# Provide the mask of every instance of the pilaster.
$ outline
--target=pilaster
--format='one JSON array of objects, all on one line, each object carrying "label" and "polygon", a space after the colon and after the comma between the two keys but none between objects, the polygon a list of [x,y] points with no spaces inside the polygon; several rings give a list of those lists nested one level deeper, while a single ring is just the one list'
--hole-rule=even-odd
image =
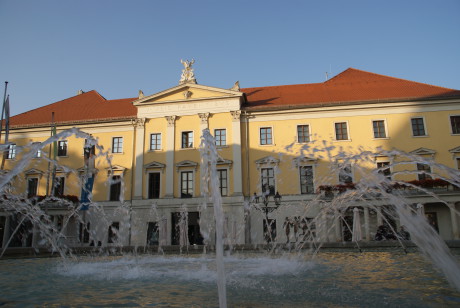
[{"label": "pilaster", "polygon": [[459,225],[458,220],[458,216],[455,203],[449,203],[450,214],[451,218],[452,228],[453,239],[455,240],[459,240],[460,238]]},{"label": "pilaster", "polygon": [[240,121],[241,111],[239,110],[229,112],[232,114],[232,134],[233,138],[232,142],[233,164],[233,195],[242,195],[242,162],[241,139],[241,123]]},{"label": "pilaster", "polygon": [[142,199],[143,175],[144,142],[145,136],[145,118],[141,118],[131,121],[135,129],[135,150],[133,154],[135,157],[135,164],[134,177],[135,175],[134,195],[133,199]]},{"label": "pilaster", "polygon": [[175,136],[175,126],[176,116],[166,116],[167,123],[166,134],[166,149],[165,147],[166,153],[166,187],[165,198],[174,198],[174,158]]}]

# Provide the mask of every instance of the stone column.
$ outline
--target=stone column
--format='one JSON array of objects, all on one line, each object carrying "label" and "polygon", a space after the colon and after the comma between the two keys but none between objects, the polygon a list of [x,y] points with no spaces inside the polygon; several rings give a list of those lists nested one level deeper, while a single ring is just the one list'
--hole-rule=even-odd
[{"label": "stone column", "polygon": [[366,242],[371,240],[370,232],[369,215],[369,208],[365,206],[364,209],[364,226],[365,231],[364,233]]},{"label": "stone column", "polygon": [[449,203],[450,214],[451,218],[452,228],[453,239],[455,240],[459,240],[460,238],[459,226],[458,221],[458,216],[455,203]]},{"label": "stone column", "polygon": [[175,124],[176,116],[166,116],[167,123],[166,136],[166,149],[165,147],[166,153],[166,189],[165,198],[174,198],[174,161],[175,139]]},{"label": "stone column", "polygon": [[134,189],[134,195],[133,199],[137,200],[142,199],[143,177],[144,139],[145,141],[145,118],[139,118],[141,119],[136,119],[132,121],[132,123],[135,129],[135,149],[133,155],[135,155],[135,168],[134,173],[135,179],[134,184],[135,182]]},{"label": "stone column", "polygon": [[241,124],[240,120],[241,112],[242,111],[239,110],[235,111],[231,111],[232,119],[232,134],[233,138],[232,142],[233,164],[233,196],[242,196],[242,162],[241,139]]}]

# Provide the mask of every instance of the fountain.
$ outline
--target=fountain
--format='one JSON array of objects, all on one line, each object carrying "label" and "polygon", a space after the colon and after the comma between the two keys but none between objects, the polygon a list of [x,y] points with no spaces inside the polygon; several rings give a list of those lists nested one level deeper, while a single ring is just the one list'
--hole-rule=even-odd
[{"label": "fountain", "polygon": [[[46,212],[44,204],[50,200],[31,201],[7,193],[8,184],[12,178],[23,171],[38,145],[33,145],[13,170],[1,176],[0,185],[3,189],[2,205],[4,210],[22,214],[14,232],[19,232],[22,221],[31,221],[40,235],[40,243],[62,258],[23,259],[1,259],[0,266],[2,273],[0,303],[11,306],[30,306],[39,304],[78,306],[154,306],[227,307],[266,307],[351,306],[355,307],[382,306],[432,306],[437,307],[458,306],[460,302],[460,274],[458,254],[452,253],[426,220],[394,187],[404,183],[392,183],[378,171],[361,170],[364,179],[353,187],[325,189],[314,201],[304,204],[303,212],[297,213],[297,228],[305,230],[302,236],[296,236],[294,243],[284,244],[272,242],[268,245],[254,245],[252,251],[244,251],[237,245],[224,245],[224,217],[216,177],[217,152],[213,140],[208,131],[204,131],[201,149],[202,158],[201,166],[203,201],[200,211],[205,212],[209,206],[213,206],[214,218],[200,221],[205,252],[198,254],[189,254],[185,227],[179,218],[177,225],[181,249],[178,255],[164,254],[164,241],[152,232],[152,241],[158,242],[158,252],[143,255],[136,249],[129,253],[120,254],[123,233],[107,219],[100,221],[101,229],[111,228],[115,245],[110,249],[97,247],[99,230],[92,228],[89,236],[95,243],[90,255],[77,255],[74,249],[60,240],[66,221],[58,228]],[[317,217],[336,215],[337,219],[343,219],[346,211],[351,210],[358,214],[357,201],[365,200],[373,211],[379,211],[377,206],[382,199],[390,200],[397,215],[421,253],[400,238],[401,248],[391,248],[361,253],[358,226],[350,225],[357,249],[351,248],[347,251],[322,250],[321,236],[335,231],[320,219],[304,220],[313,205],[323,204]],[[41,148],[70,135],[92,140],[98,151],[97,156],[111,158],[90,136],[74,128],[56,135],[41,144]],[[91,205],[94,210],[88,213],[75,209],[74,216],[85,226],[95,212],[103,218],[104,209],[95,203]],[[373,153],[360,150],[359,154],[342,153],[338,154],[344,162],[358,160],[363,161],[373,159]],[[444,166],[436,165],[443,175],[443,180],[457,186],[460,180],[456,172]],[[420,157],[398,152],[381,152],[385,155],[400,155],[411,161],[419,161]],[[328,156],[331,148],[326,146],[322,149],[301,149],[304,156],[309,150]],[[159,222],[156,228],[165,228],[154,203],[149,215],[155,216]],[[245,202],[246,211],[258,210],[261,205],[254,200]],[[132,215],[130,207],[122,206],[116,211],[122,211],[124,218]],[[409,188],[418,189],[437,198],[432,191],[414,186]],[[290,207],[289,202],[284,202],[277,210]],[[211,243],[211,235],[216,232],[216,243]],[[52,164],[57,164],[50,157],[44,157]],[[261,213],[269,227],[268,216]],[[332,172],[340,172],[338,165]],[[188,215],[185,208],[181,213]]]}]

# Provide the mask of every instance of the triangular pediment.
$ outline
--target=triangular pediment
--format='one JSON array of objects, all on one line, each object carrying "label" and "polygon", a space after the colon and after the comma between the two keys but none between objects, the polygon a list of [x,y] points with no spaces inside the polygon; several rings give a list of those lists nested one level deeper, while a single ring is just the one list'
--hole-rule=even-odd
[{"label": "triangular pediment", "polygon": [[258,166],[267,165],[278,165],[280,160],[275,158],[271,156],[268,156],[264,157],[255,161],[255,162]]},{"label": "triangular pediment", "polygon": [[159,104],[173,102],[184,102],[198,100],[211,99],[218,98],[239,97],[243,96],[243,92],[207,86],[189,83],[187,83],[153,94],[153,95],[141,97],[133,102],[134,106],[138,106],[154,104]]},{"label": "triangular pediment", "polygon": [[421,155],[433,155],[437,152],[436,151],[431,149],[425,148],[422,147],[410,152],[410,154]]},{"label": "triangular pediment", "polygon": [[117,175],[124,174],[127,168],[124,167],[119,165],[114,165],[110,168],[106,168],[108,175]]},{"label": "triangular pediment", "polygon": [[44,172],[40,170],[33,168],[31,168],[24,172],[25,175],[28,176],[36,175],[37,177],[37,175],[41,177],[42,176]]},{"label": "triangular pediment", "polygon": [[449,152],[454,153],[460,153],[460,146],[454,148],[449,150]]},{"label": "triangular pediment", "polygon": [[298,157],[293,159],[293,162],[296,167],[313,164],[317,162],[317,158],[311,157]]},{"label": "triangular pediment", "polygon": [[145,170],[146,169],[163,169],[167,166],[166,165],[159,162],[154,161],[152,162],[144,165]]}]

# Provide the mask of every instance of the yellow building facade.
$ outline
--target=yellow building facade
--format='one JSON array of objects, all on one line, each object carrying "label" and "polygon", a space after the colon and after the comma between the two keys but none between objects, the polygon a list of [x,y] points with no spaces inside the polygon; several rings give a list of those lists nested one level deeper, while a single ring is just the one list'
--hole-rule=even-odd
[{"label": "yellow building facade", "polygon": [[[237,82],[230,90],[197,84],[188,61],[178,86],[150,95],[139,94],[137,98],[109,101],[92,91],[13,117],[9,141],[3,165],[3,173],[8,193],[43,210],[62,232],[63,241],[72,246],[108,246],[197,245],[214,243],[213,203],[204,201],[202,194],[202,183],[200,146],[203,130],[208,129],[214,139],[219,156],[216,174],[224,211],[224,236],[226,244],[337,242],[355,240],[372,241],[378,238],[378,227],[387,224],[395,235],[403,223],[396,217],[395,202],[424,216],[444,240],[460,240],[458,211],[460,206],[459,180],[460,152],[460,91],[442,88],[356,70],[350,69],[323,83],[314,84],[240,89]],[[39,246],[41,236],[32,222],[26,228],[18,227],[21,219],[5,207],[1,213],[2,245]],[[88,170],[83,151],[87,137],[97,141],[93,190],[89,210],[82,212],[80,201]],[[58,137],[55,169],[50,139],[50,114],[55,112]],[[71,205],[45,198],[52,195],[73,201]],[[352,226],[357,216],[362,230],[358,236]],[[25,235],[10,237],[15,229],[24,231]]]}]

